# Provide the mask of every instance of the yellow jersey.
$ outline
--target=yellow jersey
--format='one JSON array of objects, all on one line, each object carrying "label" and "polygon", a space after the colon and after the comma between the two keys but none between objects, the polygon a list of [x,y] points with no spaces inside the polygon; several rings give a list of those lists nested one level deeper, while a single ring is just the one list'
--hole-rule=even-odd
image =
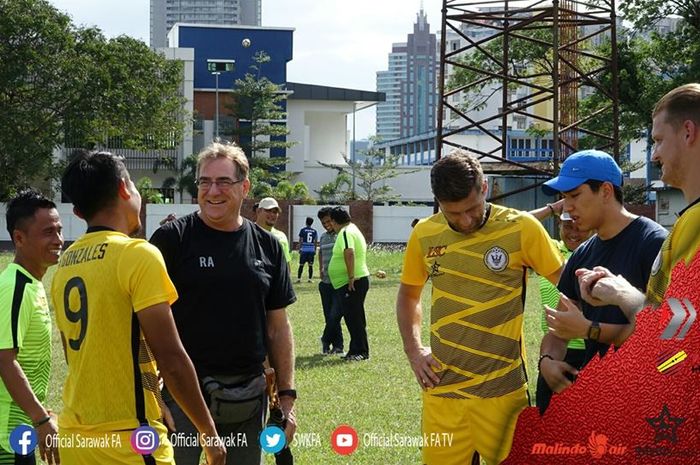
[{"label": "yellow jersey", "polygon": [[51,294],[58,328],[64,345],[68,369],[63,395],[64,408],[59,418],[59,427],[73,430],[108,431],[132,429],[161,418],[162,414],[159,405],[159,389],[156,363],[140,329],[137,312],[158,303],[176,301],[177,293],[168,276],[162,256],[156,247],[143,240],[133,239],[119,232],[95,228],[94,233],[90,230],[69,247],[62,255],[53,279]]},{"label": "yellow jersey", "polygon": [[647,301],[658,306],[662,301],[670,280],[672,268],[682,259],[688,265],[697,252],[700,245],[700,198],[683,210],[675,223],[671,232],[666,238],[656,259],[653,264],[646,292]]},{"label": "yellow jersey", "polygon": [[454,231],[448,224],[442,213],[438,213],[417,224],[410,235],[405,254],[401,283],[422,287],[428,278],[432,281],[430,341],[433,355],[443,366],[440,383],[427,393],[434,395],[453,398],[489,398],[502,396],[523,388],[526,380],[523,358],[523,315],[525,296],[524,288],[527,278],[527,269],[531,268],[543,276],[549,276],[561,268],[564,258],[539,221],[527,213],[491,204],[487,219],[481,228],[467,235]]}]

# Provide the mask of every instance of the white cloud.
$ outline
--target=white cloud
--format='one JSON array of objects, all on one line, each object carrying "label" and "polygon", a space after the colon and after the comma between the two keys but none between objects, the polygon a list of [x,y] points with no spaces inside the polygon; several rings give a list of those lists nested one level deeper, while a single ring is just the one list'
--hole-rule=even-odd
[{"label": "white cloud", "polygon": [[[292,81],[375,91],[376,72],[386,68],[388,55],[394,42],[403,42],[412,30],[421,2],[417,0],[262,0],[263,26],[294,27],[294,58],[288,67],[288,77]],[[70,14],[76,24],[94,25],[102,29],[108,37],[124,34],[149,42],[149,0],[96,1],[92,0],[50,0],[57,8]],[[440,26],[441,0],[425,0],[425,8],[432,32],[436,32]],[[371,129],[362,129],[358,126],[358,135],[367,135]],[[365,111],[361,118],[368,119],[371,111]],[[363,123],[362,128],[371,128],[371,124]]]}]

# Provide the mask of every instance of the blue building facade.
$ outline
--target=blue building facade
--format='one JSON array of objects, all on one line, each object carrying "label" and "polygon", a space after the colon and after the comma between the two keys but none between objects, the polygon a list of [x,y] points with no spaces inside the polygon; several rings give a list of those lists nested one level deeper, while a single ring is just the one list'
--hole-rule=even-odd
[{"label": "blue building facade", "polygon": [[[287,80],[287,63],[293,59],[293,28],[269,28],[245,26],[226,26],[183,24],[176,24],[170,34],[170,47],[194,48],[194,86],[196,90],[215,88],[215,76],[208,71],[207,59],[235,60],[235,68],[233,72],[222,73],[219,77],[219,89],[231,89],[236,79],[243,78],[246,73],[251,71],[251,65],[255,65],[253,58],[256,52],[263,51],[270,56],[270,61],[261,67],[260,75],[266,77],[274,83],[284,85]],[[244,47],[243,42],[246,38],[250,43],[249,47]]]}]

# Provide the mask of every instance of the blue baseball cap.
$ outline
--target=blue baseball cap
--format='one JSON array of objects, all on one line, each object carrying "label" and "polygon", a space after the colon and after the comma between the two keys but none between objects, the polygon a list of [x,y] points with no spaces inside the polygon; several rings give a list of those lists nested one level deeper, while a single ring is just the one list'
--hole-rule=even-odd
[{"label": "blue baseball cap", "polygon": [[607,153],[597,150],[584,150],[575,153],[566,158],[561,166],[560,171],[558,176],[544,183],[542,186],[543,191],[548,195],[554,195],[560,192],[567,192],[575,189],[588,180],[593,180],[605,182],[610,182],[615,186],[621,187],[623,180],[622,171],[613,158]]}]

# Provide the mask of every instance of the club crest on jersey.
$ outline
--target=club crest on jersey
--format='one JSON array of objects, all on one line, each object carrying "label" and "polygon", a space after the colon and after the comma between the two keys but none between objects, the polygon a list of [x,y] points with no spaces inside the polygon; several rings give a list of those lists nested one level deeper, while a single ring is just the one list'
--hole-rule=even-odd
[{"label": "club crest on jersey", "polygon": [[494,246],[487,251],[484,255],[484,262],[487,267],[491,270],[495,272],[499,272],[504,270],[507,266],[509,262],[509,255],[502,247]]}]

